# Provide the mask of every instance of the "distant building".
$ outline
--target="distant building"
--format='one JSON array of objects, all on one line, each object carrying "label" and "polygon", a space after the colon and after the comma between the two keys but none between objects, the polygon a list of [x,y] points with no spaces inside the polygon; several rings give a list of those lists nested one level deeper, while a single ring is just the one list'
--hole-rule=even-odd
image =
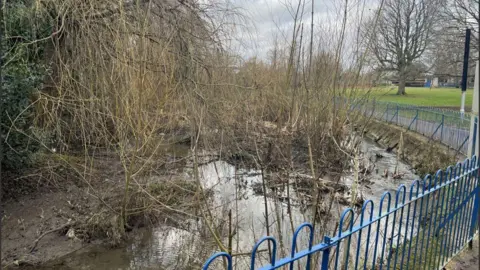
[{"label": "distant building", "polygon": [[[435,75],[427,75],[422,78],[418,78],[414,80],[407,80],[406,85],[408,87],[416,87],[439,88],[457,88],[461,87],[461,76],[441,75],[433,74]],[[474,77],[468,77],[467,88],[473,88],[474,84]],[[392,79],[391,82],[394,85],[398,85],[398,79]]]},{"label": "distant building", "polygon": [[[424,87],[426,84],[426,79],[417,79],[413,80],[407,80],[406,82],[406,86],[409,87]],[[391,81],[393,85],[398,85],[399,83],[398,79],[392,79]]]},{"label": "distant building", "polygon": [[[433,84],[433,87],[453,87],[457,88],[461,87],[462,77],[463,76],[458,75],[440,74],[436,74],[432,76],[433,80],[437,82]],[[473,76],[469,76],[467,82],[467,87],[469,88],[473,88],[474,84],[474,78]]]}]

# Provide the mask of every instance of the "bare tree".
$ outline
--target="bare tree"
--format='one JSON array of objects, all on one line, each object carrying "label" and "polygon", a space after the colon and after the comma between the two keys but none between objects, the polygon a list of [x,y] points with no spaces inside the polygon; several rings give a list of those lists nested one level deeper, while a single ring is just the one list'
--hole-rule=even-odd
[{"label": "bare tree", "polygon": [[444,12],[446,16],[445,15],[445,20],[447,20],[450,28],[458,31],[465,34],[465,28],[470,28],[472,31],[472,44],[478,44],[479,40],[479,31],[480,19],[479,10],[480,0],[449,0]]},{"label": "bare tree", "polygon": [[478,30],[479,22],[478,7],[480,0],[443,0],[442,9],[439,13],[438,18],[439,23],[435,27],[435,38],[431,44],[426,57],[432,61],[432,65],[431,69],[436,76],[451,77],[456,78],[456,83],[460,83],[463,65],[465,34],[467,27],[472,30],[469,67],[469,76],[472,76],[475,68],[475,61],[478,57],[478,45],[479,37]]},{"label": "bare tree", "polygon": [[396,71],[399,79],[398,90],[397,95],[406,95],[405,88],[409,70],[415,61],[419,59],[425,52],[432,37],[436,13],[439,8],[439,0],[386,0],[383,9],[380,13],[379,23],[375,31],[368,32],[371,27],[367,27],[367,32],[372,38],[372,51],[379,64],[381,69],[385,71]]}]

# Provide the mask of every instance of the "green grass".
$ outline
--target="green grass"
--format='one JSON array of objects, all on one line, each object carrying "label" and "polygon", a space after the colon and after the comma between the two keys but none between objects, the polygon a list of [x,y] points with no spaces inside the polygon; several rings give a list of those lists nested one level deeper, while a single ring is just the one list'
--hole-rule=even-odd
[{"label": "green grass", "polygon": [[[377,100],[422,106],[443,107],[459,108],[461,101],[461,90],[458,88],[438,88],[408,87],[406,89],[406,95],[402,96],[396,95],[397,89],[396,85],[389,87],[375,88],[368,91],[371,97],[375,97]],[[473,89],[468,89],[467,91],[465,104],[466,108],[470,108],[472,104]]]}]

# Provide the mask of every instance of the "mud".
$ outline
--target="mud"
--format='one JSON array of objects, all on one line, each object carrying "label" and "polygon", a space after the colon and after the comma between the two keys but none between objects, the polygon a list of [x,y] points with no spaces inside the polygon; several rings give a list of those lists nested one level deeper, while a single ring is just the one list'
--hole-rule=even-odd
[{"label": "mud", "polygon": [[479,238],[478,234],[473,240],[472,244],[472,248],[467,247],[457,255],[445,266],[444,270],[478,270],[480,266],[480,255],[479,242]]},{"label": "mud", "polygon": [[[5,203],[2,219],[2,263],[4,267],[16,265],[33,265],[41,263],[47,260],[55,259],[63,256],[81,248],[85,245],[82,240],[70,238],[65,234],[72,226],[61,227],[68,223],[72,216],[81,215],[78,211],[70,206],[77,204],[78,190],[72,189],[69,191],[47,191],[40,194],[26,196],[14,203]],[[35,249],[31,251],[37,239],[45,232],[58,228],[62,228],[46,235],[38,241]],[[90,202],[80,204],[87,209],[90,207]]]},{"label": "mud", "polygon": [[[11,175],[7,182],[11,185],[18,186],[20,191],[9,193],[7,198],[2,201],[2,262],[2,268],[37,266],[50,262],[76,251],[92,246],[103,245],[110,248],[122,243],[126,239],[131,238],[132,233],[120,234],[118,221],[119,209],[109,207],[113,205],[118,205],[122,197],[124,184],[124,176],[122,166],[118,159],[107,155],[98,155],[95,168],[82,168],[80,164],[84,161],[76,157],[61,157],[64,161],[58,162],[59,155],[50,155],[44,158],[47,163],[39,169],[33,168],[20,177],[15,177]],[[132,232],[147,224],[150,220],[143,216],[138,216],[136,221],[132,222]],[[154,181],[171,181],[173,178],[163,175]],[[74,176],[80,171],[86,175],[82,180]],[[176,169],[163,167],[163,172]],[[65,166],[65,158],[69,164]],[[183,149],[180,155],[184,155]]]}]

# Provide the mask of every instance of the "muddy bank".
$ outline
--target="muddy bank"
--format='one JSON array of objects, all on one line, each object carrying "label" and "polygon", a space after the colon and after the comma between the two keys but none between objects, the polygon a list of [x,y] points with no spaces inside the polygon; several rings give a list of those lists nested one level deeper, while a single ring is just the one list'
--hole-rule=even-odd
[{"label": "muddy bank", "polygon": [[462,154],[412,131],[407,131],[403,128],[374,120],[370,120],[364,127],[358,127],[356,131],[363,131],[366,136],[382,146],[389,152],[399,154],[400,158],[412,167],[418,175],[423,176],[427,174],[435,174],[438,169],[447,167],[459,161],[463,161],[465,156]]},{"label": "muddy bank", "polygon": [[[130,189],[132,195],[128,203],[129,209],[139,209],[138,213],[129,212],[129,226],[125,229],[121,228],[120,215],[120,208],[125,186],[125,177],[121,162],[116,157],[106,154],[97,154],[90,167],[86,167],[82,156],[68,156],[61,154],[52,154],[42,157],[43,162],[21,175],[3,174],[3,183],[19,188],[11,189],[2,202],[2,268],[36,266],[55,260],[85,247],[103,245],[109,248],[123,244],[131,238],[140,228],[159,223],[174,224],[184,216],[194,212],[195,206],[191,203],[198,186],[176,173],[178,167],[185,167],[185,161],[175,161],[188,153],[188,146],[180,146],[170,151],[165,160],[158,160],[157,173],[142,176]],[[161,205],[177,205],[175,212]]]}]

